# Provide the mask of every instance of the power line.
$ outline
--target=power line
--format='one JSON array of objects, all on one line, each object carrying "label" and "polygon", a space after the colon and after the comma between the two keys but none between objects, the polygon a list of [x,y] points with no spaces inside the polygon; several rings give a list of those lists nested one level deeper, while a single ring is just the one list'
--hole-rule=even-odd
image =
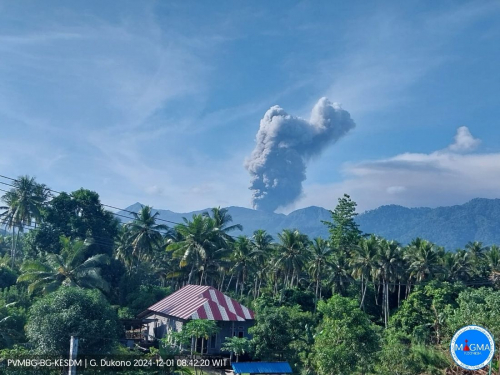
[{"label": "power line", "polygon": [[[104,204],[101,202],[101,206],[110,208],[124,212],[130,213],[134,215],[134,217],[130,217],[117,213],[110,211],[109,212],[114,215],[120,217],[128,219],[133,221],[137,218],[135,218],[136,212],[125,209],[120,208],[110,205]],[[185,224],[172,221],[160,218],[155,218],[155,220],[177,225],[185,225]],[[14,178],[3,175],[0,174],[0,177],[16,182],[20,180]],[[61,192],[46,187],[46,190],[57,194],[61,194]],[[160,234],[165,235],[171,234],[169,232],[165,232],[160,230],[157,230]],[[3,182],[0,181],[0,183],[12,187],[16,187],[14,185]],[[229,234],[226,235],[233,239],[237,239],[237,237]],[[75,198],[70,194],[67,195],[73,200]],[[120,223],[121,227],[128,223]],[[46,202],[45,205],[49,205]],[[1,190],[4,191],[6,190]]]},{"label": "power line", "polygon": [[[464,282],[466,281],[455,281],[441,280],[443,282],[456,283],[460,283],[466,286],[470,286],[493,285],[492,281],[487,278],[480,278],[473,281]],[[428,280],[430,281],[409,282],[405,282],[399,283],[393,282],[385,283],[389,286],[417,286],[426,285],[440,280]],[[361,284],[361,281],[350,278],[351,279],[342,280],[342,283],[347,284]],[[376,286],[384,284],[383,281],[377,282],[370,280],[363,282],[369,284]],[[93,238],[91,238],[93,244],[96,244],[104,246],[108,246],[110,243],[106,243],[97,241]],[[26,224],[26,226],[36,229],[33,225]],[[0,224],[5,224],[5,218],[2,222],[0,219]],[[18,224],[12,226],[19,228]],[[332,279],[331,281],[336,281]]]},{"label": "power line", "polygon": [[[95,244],[103,246],[109,246],[113,244],[114,242],[103,237],[97,236],[98,237],[93,237],[89,238],[91,244]],[[9,219],[2,219],[4,220],[0,220],[0,225],[6,225],[4,226],[14,227],[19,229],[23,229],[27,227],[33,230],[37,230],[40,228],[30,224],[22,224],[24,225],[15,224],[9,225],[8,220]],[[86,238],[84,241],[87,240]]]},{"label": "power line", "polygon": [[[94,243],[99,244],[103,246],[109,246],[110,244],[107,238],[96,236],[91,238]],[[110,208],[124,212],[130,213],[135,216],[137,213],[129,210],[120,208],[102,203],[100,202],[101,206]],[[408,286],[423,285],[425,282],[421,282],[417,283],[388,283],[389,286]],[[107,211],[114,215],[131,220],[135,220],[135,217],[129,217],[115,212]],[[177,225],[184,225],[184,224],[160,218],[156,218],[157,221],[161,221]],[[0,178],[7,179],[11,181],[18,182],[19,180],[14,178],[3,175],[0,174]],[[12,225],[18,228],[29,227],[37,230],[36,226],[25,224],[21,226],[17,225]],[[349,283],[361,283],[359,281],[352,279],[342,281],[342,282]],[[46,187],[46,190],[58,194],[63,193]],[[16,187],[14,185],[10,184],[0,181],[0,184],[6,185],[12,187]],[[156,231],[164,235],[171,234],[168,232],[164,232],[160,230]],[[119,224],[123,227],[127,225],[127,223],[121,223]],[[229,237],[235,239],[236,237],[228,234]],[[67,195],[72,199],[75,198],[70,194]],[[0,191],[8,192],[8,191],[0,188]],[[375,285],[376,283],[369,281],[365,281],[368,283],[372,283]],[[1,224],[6,224],[5,219]],[[487,284],[491,285],[491,281]],[[43,204],[48,205],[48,202]],[[477,284],[480,285],[487,285],[485,284]]]},{"label": "power line", "polygon": [[[130,220],[134,220],[136,218],[127,216],[121,214],[109,211],[107,211],[116,216],[125,218]],[[135,212],[121,209],[113,207],[113,208],[121,211],[128,212],[135,214],[137,214]],[[0,181],[0,184],[3,184],[12,187],[16,188],[15,187],[14,185],[3,182]],[[57,192],[55,193],[61,194],[61,193],[54,190],[48,189],[46,189],[52,192]],[[101,203],[101,206],[109,207],[113,206],[106,205]],[[156,218],[156,220],[158,220],[167,221],[160,218]],[[2,189],[0,189],[0,191],[9,192],[9,191]],[[43,203],[43,205],[47,206],[50,204],[48,203]],[[70,199],[74,199],[74,197],[73,197],[69,194]],[[2,175],[0,175],[0,177],[7,178],[9,178]],[[170,223],[179,224],[181,223],[177,223],[169,221]]]},{"label": "power line", "polygon": [[[125,209],[119,208],[114,206],[101,203],[102,206],[128,213],[135,215],[138,213],[136,212]],[[182,225],[182,223],[180,223],[160,218],[156,218],[156,220],[173,224],[178,225]],[[17,182],[20,180],[5,176],[0,174],[0,177],[3,178],[13,181]],[[134,217],[129,217],[125,216],[115,213],[111,212],[112,214],[133,220],[134,220]],[[63,192],[61,192],[48,188],[45,189],[49,191],[57,194],[61,194]],[[6,182],[0,182],[0,184],[9,185],[7,186],[15,187],[14,185],[5,183]]]}]

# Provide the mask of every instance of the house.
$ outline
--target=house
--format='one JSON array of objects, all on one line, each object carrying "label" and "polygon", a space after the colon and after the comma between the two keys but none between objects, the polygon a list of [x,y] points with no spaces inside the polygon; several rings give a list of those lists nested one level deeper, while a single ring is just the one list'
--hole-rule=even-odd
[{"label": "house", "polygon": [[257,374],[269,374],[273,375],[278,374],[289,374],[293,372],[290,366],[287,362],[237,362],[232,364],[234,374],[250,375]]},{"label": "house", "polygon": [[[184,324],[193,319],[207,319],[216,321],[220,331],[208,339],[202,354],[220,354],[225,338],[234,336],[251,338],[248,330],[254,323],[254,312],[211,286],[193,285],[187,285],[153,305],[136,317],[146,323],[146,334],[149,338],[156,339],[164,338],[170,332],[181,331]],[[201,351],[201,339],[197,344],[196,351]]]}]

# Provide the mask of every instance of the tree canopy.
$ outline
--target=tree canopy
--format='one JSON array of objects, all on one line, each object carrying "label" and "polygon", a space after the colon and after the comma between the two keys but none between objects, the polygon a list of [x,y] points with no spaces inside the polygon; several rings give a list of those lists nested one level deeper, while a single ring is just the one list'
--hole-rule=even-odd
[{"label": "tree canopy", "polygon": [[36,353],[68,356],[70,337],[75,336],[79,338],[79,354],[101,354],[110,353],[120,335],[121,330],[116,313],[99,291],[70,287],[63,287],[35,302],[29,311],[29,316],[26,329],[27,337],[35,346]]}]

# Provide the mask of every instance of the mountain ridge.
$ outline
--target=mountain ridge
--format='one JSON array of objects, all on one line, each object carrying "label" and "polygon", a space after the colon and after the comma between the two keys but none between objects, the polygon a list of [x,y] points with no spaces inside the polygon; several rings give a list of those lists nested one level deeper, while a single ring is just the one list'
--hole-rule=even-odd
[{"label": "mountain ridge", "polygon": [[[398,205],[384,205],[377,208],[363,212],[357,216],[356,221],[363,232],[377,235],[406,244],[416,237],[421,237],[433,242],[450,250],[463,247],[470,241],[481,241],[485,245],[500,244],[500,199],[475,198],[465,203],[460,205],[431,208],[427,207],[420,207],[410,208]],[[297,229],[311,237],[328,237],[328,230],[321,220],[331,220],[330,211],[319,206],[311,206],[293,211],[288,214],[270,213],[237,206],[226,207],[233,218],[233,222],[243,225],[243,232],[233,232],[234,235],[251,235],[255,229],[264,229],[276,238],[276,234],[287,228],[292,229]],[[211,210],[209,209],[198,210],[185,213],[178,213],[170,210],[156,209],[161,219],[179,223],[183,222],[182,217],[190,218],[194,215]],[[141,208],[142,204],[138,202],[130,206],[125,210],[136,212]]]}]

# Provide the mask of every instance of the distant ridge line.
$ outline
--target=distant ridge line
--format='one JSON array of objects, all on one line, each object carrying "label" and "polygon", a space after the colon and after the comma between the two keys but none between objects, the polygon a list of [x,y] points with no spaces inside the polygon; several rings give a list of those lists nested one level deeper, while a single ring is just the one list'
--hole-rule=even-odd
[{"label": "distant ridge line", "polygon": [[[480,241],[485,245],[500,244],[500,199],[475,198],[463,204],[433,208],[425,207],[410,208],[399,205],[387,205],[359,214],[356,220],[363,232],[376,234],[406,244],[416,237],[424,238],[450,250],[463,247],[470,241]],[[251,236],[256,229],[265,229],[274,237],[284,229],[297,229],[311,237],[328,237],[328,230],[320,221],[331,219],[329,210],[316,206],[301,208],[287,214],[270,213],[237,206],[226,207],[233,218],[233,222],[244,225],[241,234]],[[190,219],[193,215],[211,210],[206,209],[183,213],[179,213],[168,210],[155,209],[163,220],[175,222],[182,222],[183,217]],[[125,209],[136,212],[140,207],[141,203],[137,202]],[[240,232],[233,232],[234,237]]]}]

